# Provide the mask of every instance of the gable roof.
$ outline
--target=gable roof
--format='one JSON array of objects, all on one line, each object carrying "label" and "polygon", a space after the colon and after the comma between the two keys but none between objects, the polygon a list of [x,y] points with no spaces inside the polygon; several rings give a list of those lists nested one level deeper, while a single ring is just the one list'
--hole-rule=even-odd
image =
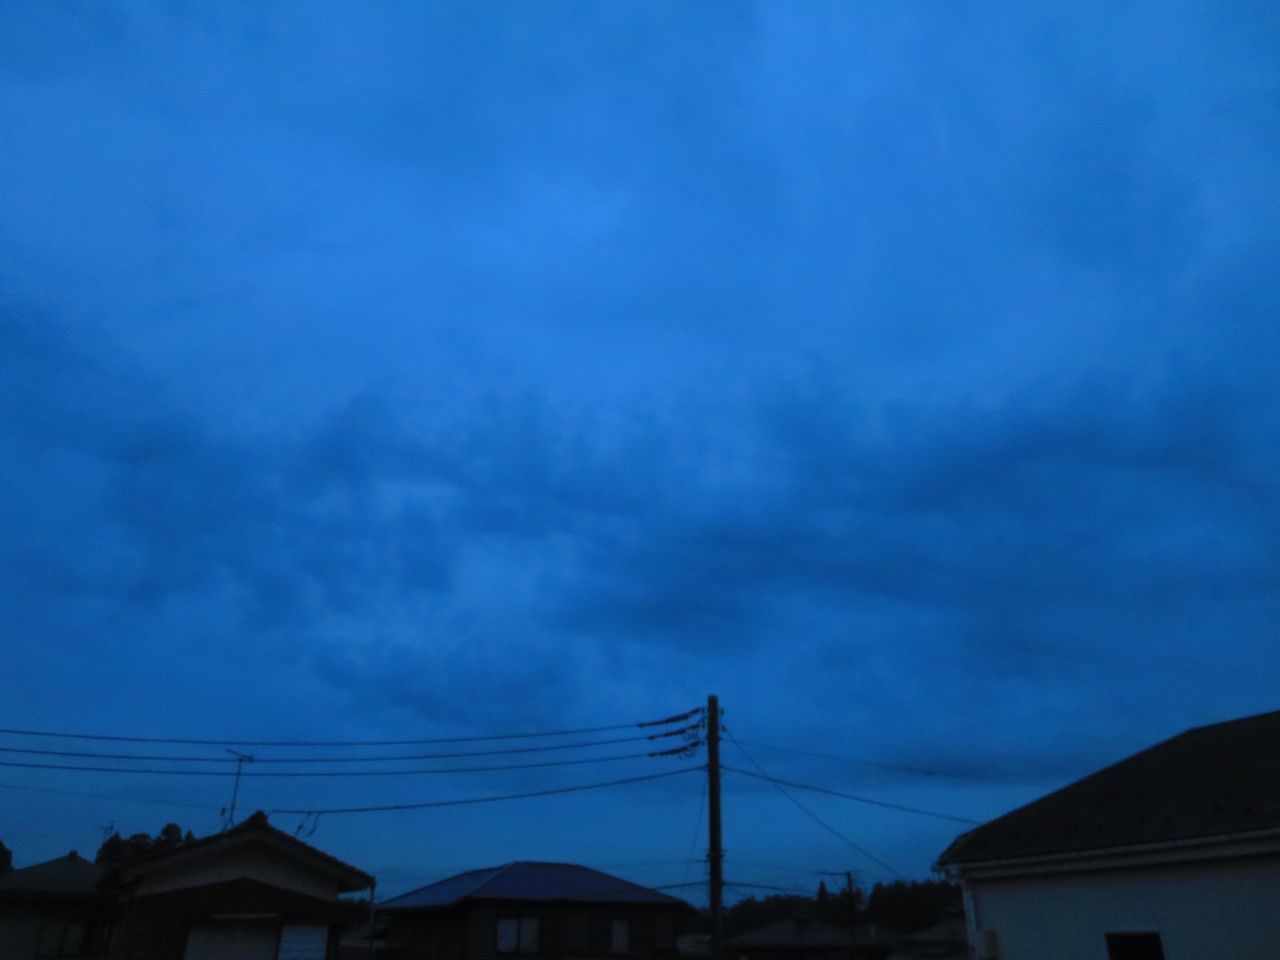
[{"label": "gable roof", "polygon": [[67,855],[15,870],[0,874],[0,897],[21,895],[26,896],[34,895],[70,898],[95,898],[102,895],[104,882],[110,872],[109,868],[81,858],[73,851]]},{"label": "gable roof", "polygon": [[363,890],[373,885],[375,879],[359,869],[270,825],[266,812],[258,811],[230,829],[171,849],[154,852],[119,864],[120,879],[128,880],[236,846],[254,842],[265,843],[334,877],[344,888],[344,892]]},{"label": "gable roof", "polygon": [[851,946],[851,930],[846,926],[835,926],[803,917],[779,921],[727,938],[726,943],[734,947],[765,947],[820,948],[825,947],[847,949]]},{"label": "gable roof", "polygon": [[682,900],[584,866],[560,863],[518,861],[499,866],[470,871],[450,877],[381,903],[380,909],[412,909],[450,906],[466,900],[551,900],[610,903],[643,903],[687,907]]},{"label": "gable roof", "polygon": [[1089,851],[1280,829],[1280,711],[1191,729],[1110,766],[958,837],[939,858],[938,866],[968,864]]}]

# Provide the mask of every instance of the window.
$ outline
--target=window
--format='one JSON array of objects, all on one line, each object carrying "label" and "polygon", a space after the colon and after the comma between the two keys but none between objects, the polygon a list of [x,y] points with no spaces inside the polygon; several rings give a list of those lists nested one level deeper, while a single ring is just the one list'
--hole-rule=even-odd
[{"label": "window", "polygon": [[92,919],[70,917],[68,918],[51,918],[44,923],[39,934],[36,956],[43,958],[60,958],[93,956],[102,952],[98,927]]},{"label": "window", "polygon": [[626,919],[613,919],[611,922],[610,953],[626,953],[630,951],[630,922]]},{"label": "window", "polygon": [[540,918],[532,915],[522,917],[502,917],[497,920],[496,941],[496,950],[500,953],[537,953],[540,949]]},{"label": "window", "polygon": [[655,945],[658,951],[668,952],[674,950],[676,942],[674,918],[670,914],[660,913],[655,917]]},{"label": "window", "polygon": [[1148,932],[1137,933],[1107,933],[1105,937],[1107,949],[1108,960],[1165,960],[1160,933]]}]

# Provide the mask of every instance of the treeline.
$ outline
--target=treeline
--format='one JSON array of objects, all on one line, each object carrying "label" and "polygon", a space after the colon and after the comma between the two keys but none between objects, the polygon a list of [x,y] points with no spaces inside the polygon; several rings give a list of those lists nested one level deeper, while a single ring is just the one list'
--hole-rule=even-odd
[{"label": "treeline", "polygon": [[[750,896],[724,908],[724,934],[729,937],[785,920],[804,918],[834,926],[850,926],[855,916],[860,924],[876,924],[899,932],[910,933],[936,924],[962,912],[960,886],[944,881],[899,881],[875,885],[864,903],[860,891],[855,890],[851,898],[847,890],[828,891],[825,884],[820,884],[812,897],[797,895],[771,895],[760,898]],[[699,929],[710,929],[704,909],[699,916]]]},{"label": "treeline", "polygon": [[138,833],[123,838],[118,832],[111,834],[98,850],[95,859],[96,863],[112,866],[152,853],[176,849],[195,842],[195,836],[189,831],[184,832],[177,823],[168,823],[154,837],[145,833]]},{"label": "treeline", "polygon": [[[196,837],[189,831],[184,831],[177,823],[168,823],[154,836],[144,833],[137,833],[124,838],[117,832],[111,834],[100,846],[95,856],[95,862],[105,865],[114,866],[151,853],[175,849],[195,842]],[[12,852],[0,841],[0,873],[12,871]]]}]

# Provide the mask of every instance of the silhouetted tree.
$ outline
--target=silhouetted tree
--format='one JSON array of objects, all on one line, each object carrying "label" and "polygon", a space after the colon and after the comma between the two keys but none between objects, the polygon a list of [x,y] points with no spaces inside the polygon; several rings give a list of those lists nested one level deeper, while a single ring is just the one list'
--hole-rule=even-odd
[{"label": "silhouetted tree", "polygon": [[[783,920],[812,916],[814,901],[807,897],[792,895],[772,895],[761,899],[751,896],[725,908],[723,923],[726,936],[732,936]],[[702,910],[695,925],[697,930],[708,930],[706,911]]]},{"label": "silhouetted tree", "polygon": [[903,932],[911,932],[936,924],[961,911],[962,905],[960,888],[948,881],[896,881],[889,884],[876,884],[868,900],[866,914],[869,921]]},{"label": "silhouetted tree", "polygon": [[[843,886],[833,893],[821,882],[814,897],[795,895],[771,895],[761,899],[750,896],[725,908],[723,924],[726,936],[732,936],[784,920],[807,918],[833,926],[849,927],[856,915],[859,923],[873,923],[904,932],[912,932],[931,926],[959,913],[962,909],[959,886],[942,881],[907,882],[898,881],[891,884],[876,884],[864,904],[862,892],[855,887],[852,891]],[[707,910],[701,909],[693,928],[702,933],[710,928]]]},{"label": "silhouetted tree", "polygon": [[0,874],[12,871],[12,853],[2,841],[0,841]]},{"label": "silhouetted tree", "polygon": [[118,833],[113,833],[100,847],[95,857],[97,864],[116,865],[151,853],[176,849],[196,841],[194,836],[189,830],[185,834],[177,823],[167,823],[154,838],[145,833],[138,833],[125,838]]}]

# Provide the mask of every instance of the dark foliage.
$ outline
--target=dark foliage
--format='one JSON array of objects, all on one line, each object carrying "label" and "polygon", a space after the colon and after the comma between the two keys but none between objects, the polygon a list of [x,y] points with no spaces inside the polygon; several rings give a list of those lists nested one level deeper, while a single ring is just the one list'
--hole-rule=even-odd
[{"label": "dark foliage", "polygon": [[903,932],[912,932],[933,925],[959,913],[962,909],[960,886],[943,881],[896,881],[889,884],[877,884],[873,889],[867,902],[866,917],[870,922]]},{"label": "dark foliage", "polygon": [[12,853],[3,842],[0,842],[0,873],[5,873],[12,870]]},{"label": "dark foliage", "polygon": [[168,823],[153,837],[145,833],[138,833],[123,839],[119,833],[114,833],[100,846],[94,861],[100,864],[115,865],[153,853],[175,849],[194,842],[195,836],[188,830],[185,834],[177,823]]},{"label": "dark foliage", "polygon": [[[912,932],[934,925],[961,911],[960,887],[943,881],[898,881],[890,884],[878,884],[873,888],[864,909],[862,893],[855,888],[852,898],[846,888],[830,892],[824,883],[820,883],[813,898],[797,895],[772,895],[762,898],[748,897],[724,908],[724,932],[727,938],[781,921],[798,918],[807,918],[833,926],[848,926],[853,920],[855,910],[858,922],[873,923],[901,932]],[[706,910],[700,910],[694,927],[701,933],[710,929]]]}]

